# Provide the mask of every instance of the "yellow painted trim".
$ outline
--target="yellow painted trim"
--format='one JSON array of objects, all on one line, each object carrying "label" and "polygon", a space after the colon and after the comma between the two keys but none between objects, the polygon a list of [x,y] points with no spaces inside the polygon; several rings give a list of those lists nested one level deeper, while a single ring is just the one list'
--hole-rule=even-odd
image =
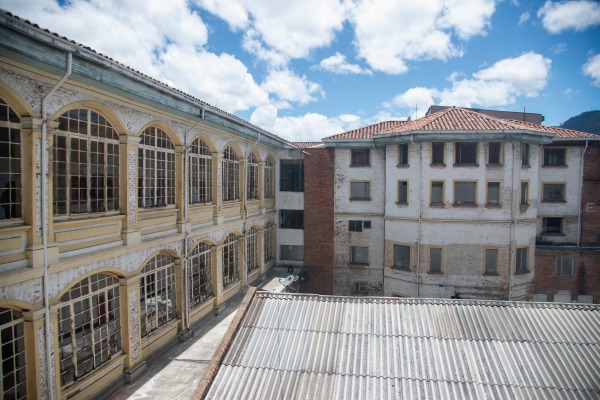
[{"label": "yellow painted trim", "polygon": [[[524,271],[531,271],[531,251],[530,246],[517,246],[516,245],[514,254],[515,260],[515,274],[517,271],[517,258],[516,260],[517,254],[517,250],[520,249],[526,248],[528,249],[527,258],[527,269]],[[564,228],[564,222],[563,224],[563,230]]]},{"label": "yellow painted trim", "polygon": [[[142,133],[148,128],[155,127],[160,129],[164,131],[172,141],[174,145],[179,146],[183,145],[178,135],[174,129],[168,124],[163,121],[155,120],[150,122],[145,125],[137,132],[137,136],[141,137]],[[165,150],[167,149],[162,149]],[[171,150],[166,150],[169,151]]]},{"label": "yellow painted trim", "polygon": [[[67,398],[70,400],[81,400],[89,398],[93,393],[101,389],[110,383],[124,372],[125,367],[124,364],[127,355],[122,353],[106,364],[95,370],[83,379],[68,387],[60,390],[60,398]],[[59,368],[57,364],[57,373]]]},{"label": "yellow painted trim", "polygon": [[368,200],[370,200],[371,200],[371,191],[372,187],[371,182],[370,180],[352,180],[350,181],[349,182],[349,199],[352,200],[367,200],[367,199],[362,198],[358,198],[354,199],[352,197],[351,187],[352,183],[356,183],[367,182],[369,183],[369,196]]},{"label": "yellow painted trim", "polygon": [[478,180],[453,180],[453,195],[452,204],[456,204],[455,201],[455,183],[460,182],[475,182],[476,184],[476,188],[475,205],[478,205]]},{"label": "yellow painted trim", "polygon": [[21,237],[14,237],[16,238],[0,239],[0,251],[4,251],[15,250],[21,248],[23,245],[23,238]]},{"label": "yellow painted trim", "polygon": [[160,327],[156,330],[152,332],[147,336],[143,337],[141,341],[141,347],[142,357],[144,358],[158,349],[164,345],[172,339],[177,336],[178,330],[178,325],[182,320],[178,318],[173,318],[175,319],[169,321],[164,325]]},{"label": "yellow painted trim", "polygon": [[269,153],[265,158],[265,162],[268,159],[270,159],[273,165],[273,167],[275,167],[276,161],[276,160],[272,153]]},{"label": "yellow painted trim", "polygon": [[489,188],[488,183],[499,183],[499,205],[502,205],[503,190],[502,185],[502,181],[500,180],[486,180],[485,202],[486,205],[488,205],[488,192]]},{"label": "yellow painted trim", "polygon": [[430,180],[430,187],[429,200],[429,204],[433,204],[432,201],[432,193],[433,183],[443,182],[442,190],[443,194],[443,199],[442,203],[434,203],[436,204],[440,204],[444,205],[445,203],[445,195],[446,189],[445,180]]},{"label": "yellow painted trim", "polygon": [[190,315],[189,319],[190,321],[190,325],[192,325],[207,314],[214,309],[214,302],[215,296],[213,295],[203,302],[197,305],[190,310]]},{"label": "yellow painted trim", "polygon": [[353,263],[352,258],[352,248],[356,247],[367,248],[368,253],[367,256],[367,261],[366,265],[369,265],[370,263],[370,246],[368,245],[351,245],[350,248],[350,264],[354,264],[365,265],[364,263]]},{"label": "yellow painted trim", "polygon": [[[233,148],[236,153],[240,162],[244,159],[244,153],[238,143],[234,142],[228,142],[227,144],[223,146],[222,150],[219,152],[224,155],[224,150],[229,146]],[[240,173],[242,173],[241,169],[240,167]],[[231,160],[226,160],[229,161]]]},{"label": "yellow painted trim", "polygon": [[[487,141],[486,144],[486,164],[491,165],[495,165],[502,166],[504,163],[504,142],[502,141],[495,140],[493,141]],[[491,143],[500,143],[500,158],[499,156],[500,163],[498,164],[489,164],[489,152],[490,148],[489,144]]]},{"label": "yellow painted trim", "polygon": [[54,222],[54,230],[64,229],[74,227],[86,227],[90,225],[120,221],[126,218],[126,215],[115,215],[113,216],[108,216],[95,218],[83,219],[71,219],[67,221]]},{"label": "yellow painted trim", "polygon": [[166,226],[159,227],[147,229],[141,231],[142,236],[155,233],[178,228],[177,227],[177,225],[168,225]]},{"label": "yellow painted trim", "polygon": [[[372,166],[372,149],[369,147],[355,147],[357,148],[353,148],[349,149],[349,166],[358,167],[363,167]],[[364,149],[369,150],[369,164],[367,165],[353,165],[352,162],[352,151],[355,150],[366,150]]]},{"label": "yellow painted trim", "polygon": [[[433,141],[428,143],[430,143],[430,165],[446,165],[446,142],[442,141]],[[443,164],[433,164],[433,143],[443,143]]]},{"label": "yellow painted trim", "polygon": [[19,117],[39,116],[40,114],[32,110],[27,102],[14,90],[10,86],[4,82],[0,80],[0,97],[17,113]]},{"label": "yellow painted trim", "polygon": [[[529,199],[530,181],[528,180],[523,180],[519,182],[521,183],[520,187],[519,200],[520,205],[524,205],[529,204]],[[526,202],[527,203],[521,203],[522,193],[522,183],[527,183]]]},{"label": "yellow painted trim", "polygon": [[397,196],[396,198],[398,203],[400,203],[399,192],[399,183],[402,182],[406,182],[407,186],[407,190],[406,201],[405,203],[409,203],[409,180],[404,179],[401,179],[397,180],[397,186],[396,184],[397,190]]},{"label": "yellow painted trim", "polygon": [[486,270],[486,250],[497,250],[496,270],[496,274],[500,273],[499,272],[499,268],[500,264],[499,262],[500,258],[500,250],[502,250],[498,247],[484,247],[483,252],[483,274],[486,275],[485,268]]},{"label": "yellow painted trim", "polygon": [[0,235],[2,235],[20,232],[25,232],[29,231],[32,227],[31,225],[16,225],[14,226],[0,227]]},{"label": "yellow painted trim", "polygon": [[551,234],[545,233],[543,231],[543,219],[546,218],[559,218],[563,219],[561,234],[565,235],[565,223],[567,219],[570,220],[577,220],[577,218],[568,218],[563,215],[544,215],[537,218],[540,220],[540,234],[543,235],[551,235],[549,236],[556,235],[556,234],[549,233]]},{"label": "yellow painted trim", "polygon": [[399,162],[400,150],[400,146],[406,145],[407,147],[407,160],[406,164],[402,164],[402,166],[410,166],[410,155],[411,149],[410,144],[406,143],[399,143],[397,147],[397,161],[396,165],[400,165]]},{"label": "yellow painted trim", "polygon": [[[453,144],[453,165],[469,165],[478,166],[479,164],[479,150],[480,152],[479,146],[479,142],[477,141],[462,140],[460,141],[454,141]],[[474,141],[477,145],[476,146],[476,163],[474,164],[456,164],[456,153],[457,143],[473,143]]]},{"label": "yellow painted trim", "polygon": [[396,297],[409,298],[410,296],[402,294],[395,292],[391,292],[391,297]]},{"label": "yellow painted trim", "polygon": [[113,236],[105,238],[67,245],[61,246],[59,248],[59,253],[64,253],[72,251],[101,245],[121,241],[122,237],[119,235]]},{"label": "yellow painted trim", "polygon": [[367,281],[353,281],[353,292],[356,293],[362,293],[364,292],[360,292],[356,291],[356,284],[363,284],[365,285],[365,289],[364,293],[367,294],[368,294],[368,286],[369,286]]},{"label": "yellow painted trim", "polygon": [[0,307],[4,308],[8,308],[22,310],[30,310],[34,307],[30,304],[20,300],[6,299],[0,299]]},{"label": "yellow painted trim", "polygon": [[[391,245],[391,267],[397,269],[409,271],[412,271],[413,259],[413,257],[412,244],[396,242],[392,242]],[[406,246],[410,247],[409,248],[409,255],[410,265],[408,269],[401,268],[397,267],[394,266],[394,247],[395,245]]]},{"label": "yellow painted trim", "polygon": [[223,239],[220,243],[219,241],[219,245],[224,244],[225,241],[229,235],[233,233],[234,234],[238,237],[238,239],[239,241],[239,238],[245,236],[237,229],[235,229],[230,231],[225,234]]},{"label": "yellow painted trim", "polygon": [[[567,167],[568,165],[568,148],[566,147],[545,147],[543,148],[542,159],[542,166],[545,167]],[[565,151],[565,164],[563,165],[556,165],[558,166],[552,165],[546,165],[545,162],[545,154],[547,149],[554,149],[552,150],[559,149],[564,149]]]},{"label": "yellow painted trim", "polygon": [[176,223],[177,217],[174,215],[171,216],[163,217],[147,219],[141,219],[143,220],[138,219],[138,226],[141,228],[169,223]]},{"label": "yellow painted trim", "polygon": [[25,251],[24,253],[20,253],[3,256],[0,257],[0,264],[4,264],[17,261],[26,260],[27,258]]},{"label": "yellow painted trim", "polygon": [[140,218],[144,218],[144,217],[157,215],[164,214],[175,214],[181,210],[177,208],[165,208],[157,210],[150,208],[149,209],[147,209],[151,211],[140,209],[138,215],[138,219]]},{"label": "yellow painted trim", "polygon": [[241,280],[238,278],[237,280],[229,285],[225,288],[223,290],[223,297],[222,302],[224,302],[239,291],[240,289],[240,284]]},{"label": "yellow painted trim", "polygon": [[[257,160],[257,162],[263,162],[263,160],[259,153],[258,149],[255,148],[251,150],[251,153],[254,154]],[[249,154],[248,155],[249,157]]]},{"label": "yellow painted trim", "polygon": [[66,112],[73,109],[88,109],[98,113],[108,120],[119,135],[126,135],[128,132],[125,125],[113,110],[103,104],[89,100],[75,102],[63,107],[49,118],[51,120],[57,121],[60,116]]},{"label": "yellow painted trim", "polygon": [[217,148],[212,139],[207,135],[203,133],[199,133],[192,138],[189,143],[191,144],[197,139],[204,141],[209,148],[212,153],[218,152]]},{"label": "yellow painted trim", "polygon": [[544,193],[545,185],[551,184],[560,185],[564,185],[564,189],[563,191],[564,195],[564,199],[561,201],[568,201],[566,200],[567,192],[567,182],[542,182],[541,202],[546,202],[551,203],[556,201],[544,201]]},{"label": "yellow painted trim", "polygon": [[126,273],[122,270],[114,267],[105,267],[88,272],[76,278],[76,280],[72,281],[55,296],[52,300],[52,302],[60,301],[60,298],[67,292],[76,284],[82,280],[92,275],[102,273],[106,273],[115,275],[121,278],[125,277]]},{"label": "yellow painted trim", "polygon": [[175,259],[179,259],[183,257],[176,253],[171,250],[161,250],[163,251],[158,251],[154,253],[145,260],[139,269],[136,270],[135,273],[136,274],[142,271],[142,270],[146,265],[149,261],[159,254],[165,254]]},{"label": "yellow painted trim", "polygon": [[271,218],[269,218],[265,224],[263,228],[265,228],[269,227],[270,224],[275,225],[275,223],[273,219]]},{"label": "yellow painted trim", "polygon": [[55,241],[60,243],[69,241],[88,238],[98,236],[117,233],[121,231],[121,228],[119,224],[113,224],[109,225],[84,229],[80,229],[63,232],[55,232]]},{"label": "yellow painted trim", "polygon": [[428,257],[428,263],[427,268],[428,266],[428,271],[431,272],[431,249],[437,248],[441,249],[441,259],[440,272],[443,273],[444,271],[444,247],[440,246],[429,246]]},{"label": "yellow painted trim", "polygon": [[211,217],[213,216],[213,212],[210,208],[209,210],[202,210],[194,212],[190,212],[189,215],[189,219],[194,219]]}]

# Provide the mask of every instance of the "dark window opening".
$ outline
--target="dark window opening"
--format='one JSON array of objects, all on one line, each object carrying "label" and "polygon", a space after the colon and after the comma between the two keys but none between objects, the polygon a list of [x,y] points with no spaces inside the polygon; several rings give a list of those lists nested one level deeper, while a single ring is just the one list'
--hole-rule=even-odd
[{"label": "dark window opening", "polygon": [[524,272],[528,271],[528,248],[518,248],[516,254],[516,271],[519,272]]},{"label": "dark window opening", "polygon": [[398,150],[399,152],[399,158],[398,165],[408,165],[408,144],[399,144]]},{"label": "dark window opening", "polygon": [[432,164],[437,165],[441,164],[445,164],[444,159],[445,143],[443,142],[432,142]]},{"label": "dark window opening", "polygon": [[543,184],[543,201],[565,201],[564,193],[565,193],[565,184]]},{"label": "dark window opening", "polygon": [[355,285],[355,292],[360,293],[366,293],[367,291],[367,284],[363,282],[356,282]]},{"label": "dark window opening", "polygon": [[521,185],[521,205],[525,205],[528,204],[528,182],[522,182]]},{"label": "dark window opening", "polygon": [[280,160],[280,191],[304,192],[304,160]]},{"label": "dark window opening", "polygon": [[490,205],[499,205],[500,203],[500,182],[488,182],[488,191],[487,204]]},{"label": "dark window opening", "polygon": [[352,149],[351,152],[351,165],[356,166],[366,166],[370,165],[370,149]]},{"label": "dark window opening", "polygon": [[562,148],[545,148],[544,151],[544,166],[566,166],[566,149]]},{"label": "dark window opening", "polygon": [[349,231],[358,232],[362,232],[363,228],[366,229],[370,229],[371,227],[371,221],[354,220],[350,220],[349,223]]},{"label": "dark window opening", "polygon": [[304,246],[294,245],[280,245],[280,259],[283,260],[304,261]]},{"label": "dark window opening", "polygon": [[394,245],[393,252],[394,259],[393,260],[393,267],[397,268],[406,269],[410,269],[410,255],[411,251],[410,246],[400,245]]},{"label": "dark window opening", "polygon": [[408,201],[408,182],[404,181],[402,181],[398,183],[398,202],[401,203],[407,203]]},{"label": "dark window opening", "polygon": [[529,166],[529,162],[530,156],[529,157],[530,151],[530,145],[527,143],[523,143],[521,144],[522,156],[522,165],[525,166]]},{"label": "dark window opening", "polygon": [[434,204],[443,204],[444,202],[444,182],[432,182],[432,186],[431,203]]},{"label": "dark window opening", "polygon": [[280,227],[286,229],[304,229],[303,216],[304,218],[304,210],[280,210]]},{"label": "dark window opening", "polygon": [[477,142],[455,142],[455,164],[477,164]]},{"label": "dark window opening", "polygon": [[498,258],[498,249],[486,249],[485,252],[485,274],[497,274]]},{"label": "dark window opening", "polygon": [[547,234],[562,234],[563,230],[563,218],[557,217],[544,217],[542,221],[542,233]]},{"label": "dark window opening", "polygon": [[488,163],[490,164],[494,164],[496,165],[501,164],[501,142],[489,142],[488,145]]},{"label": "dark window opening", "polygon": [[442,270],[442,248],[430,248],[430,272],[441,272]]}]

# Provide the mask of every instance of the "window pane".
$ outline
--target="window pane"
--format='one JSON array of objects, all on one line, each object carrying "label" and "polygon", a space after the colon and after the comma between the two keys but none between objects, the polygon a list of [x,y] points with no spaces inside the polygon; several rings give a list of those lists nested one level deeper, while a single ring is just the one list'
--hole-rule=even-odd
[{"label": "window pane", "polygon": [[476,204],[476,182],[455,182],[455,204]]},{"label": "window pane", "polygon": [[565,256],[558,256],[557,259],[557,276],[572,276],[573,274],[573,263],[574,259],[573,257]]},{"label": "window pane", "polygon": [[444,142],[432,142],[432,164],[444,164]]},{"label": "window pane", "polygon": [[529,165],[529,154],[530,148],[528,143],[522,143],[521,147],[522,151],[522,165],[527,166]]},{"label": "window pane", "polygon": [[486,249],[485,260],[485,273],[488,274],[496,274],[497,272],[498,250],[496,249]]},{"label": "window pane", "polygon": [[280,210],[280,227],[287,229],[304,229],[303,221],[303,217],[304,211],[302,210]]},{"label": "window pane", "polygon": [[561,149],[546,148],[544,151],[544,165],[553,166],[562,166],[566,165],[566,149],[563,148]]},{"label": "window pane", "polygon": [[410,246],[398,245],[394,245],[394,267],[410,269]]},{"label": "window pane", "polygon": [[280,160],[280,191],[304,191],[304,160]]},{"label": "window pane", "polygon": [[547,218],[543,218],[543,233],[556,234],[561,234],[562,232],[563,219],[561,218],[545,217]]},{"label": "window pane", "polygon": [[399,144],[399,160],[398,165],[408,165],[408,144]]},{"label": "window pane", "polygon": [[543,201],[564,201],[564,197],[565,185],[563,184],[544,184]]},{"label": "window pane", "polygon": [[401,203],[407,203],[408,201],[408,191],[407,193],[408,183],[406,182],[399,182],[399,193],[398,202]]},{"label": "window pane", "polygon": [[352,263],[361,264],[367,264],[368,262],[368,248],[366,247],[352,247]]},{"label": "window pane", "polygon": [[351,199],[369,199],[369,187],[370,183],[368,182],[352,182],[351,185]]},{"label": "window pane", "polygon": [[528,270],[528,248],[519,248],[518,250],[517,248],[516,258],[517,256],[516,264],[516,268],[517,272],[529,271]]},{"label": "window pane", "polygon": [[501,142],[490,142],[488,143],[489,149],[488,148],[489,154],[489,158],[488,160],[489,164],[500,164],[501,162]]},{"label": "window pane", "polygon": [[443,190],[444,182],[432,182],[432,201],[431,199],[432,204],[443,204],[444,196]]},{"label": "window pane", "polygon": [[360,232],[362,231],[362,221],[360,220],[350,220],[349,223],[349,231],[353,231]]},{"label": "window pane", "polygon": [[488,193],[487,204],[494,205],[496,205],[500,203],[500,183],[498,182],[488,182]]},{"label": "window pane", "polygon": [[440,248],[430,248],[430,272],[441,272],[442,266],[442,249]]},{"label": "window pane", "polygon": [[371,227],[371,221],[363,221],[364,228],[366,229],[370,229]]},{"label": "window pane", "polygon": [[528,204],[528,183],[526,182],[522,182],[521,185],[521,204]]},{"label": "window pane", "polygon": [[370,165],[370,150],[368,149],[352,149],[351,152],[351,165]]},{"label": "window pane", "polygon": [[282,260],[293,260],[300,261],[304,260],[304,246],[292,245],[280,245],[280,256]]},{"label": "window pane", "polygon": [[455,157],[456,157],[455,162],[457,164],[477,164],[477,142],[456,142]]}]

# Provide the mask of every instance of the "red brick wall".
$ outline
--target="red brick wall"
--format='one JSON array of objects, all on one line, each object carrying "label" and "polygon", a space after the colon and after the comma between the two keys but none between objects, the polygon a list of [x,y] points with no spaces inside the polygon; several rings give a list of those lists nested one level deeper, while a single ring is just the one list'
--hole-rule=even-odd
[{"label": "red brick wall", "polygon": [[582,246],[600,246],[598,239],[600,232],[600,147],[595,142],[587,148],[584,158],[584,171],[582,193],[582,209],[581,242]]},{"label": "red brick wall", "polygon": [[304,264],[308,272],[307,291],[311,293],[324,294],[333,294],[333,265],[334,241],[334,149],[327,149],[323,148],[317,149],[311,148],[306,150],[305,159],[304,215]]}]

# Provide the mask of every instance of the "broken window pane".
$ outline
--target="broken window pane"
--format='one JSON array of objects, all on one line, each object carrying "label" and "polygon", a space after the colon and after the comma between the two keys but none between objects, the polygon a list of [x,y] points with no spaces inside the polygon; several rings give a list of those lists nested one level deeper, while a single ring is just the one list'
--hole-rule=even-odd
[{"label": "broken window pane", "polygon": [[370,165],[370,149],[352,149],[351,152],[351,165],[356,166],[365,166]]},{"label": "broken window pane", "polygon": [[430,272],[441,272],[442,270],[442,248],[430,248]]}]

